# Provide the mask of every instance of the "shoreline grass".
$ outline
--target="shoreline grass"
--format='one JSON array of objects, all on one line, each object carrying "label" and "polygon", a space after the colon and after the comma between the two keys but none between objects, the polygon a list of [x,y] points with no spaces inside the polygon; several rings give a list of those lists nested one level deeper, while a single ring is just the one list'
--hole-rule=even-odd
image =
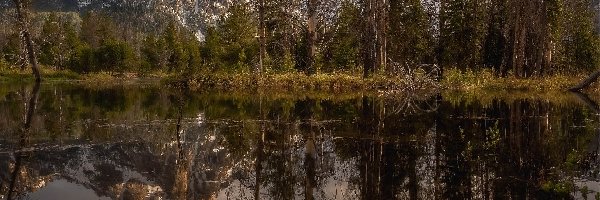
[{"label": "shoreline grass", "polygon": [[[80,74],[66,70],[53,70],[43,69],[42,76],[44,81],[53,82],[71,82],[96,86],[127,85],[143,83],[153,83],[187,89],[191,91],[232,92],[273,92],[280,93],[303,92],[326,92],[336,93],[359,92],[380,93],[416,91],[422,90],[451,92],[456,93],[527,93],[540,94],[564,92],[570,87],[576,84],[586,76],[585,74],[565,75],[551,75],[539,78],[518,79],[513,77],[496,77],[491,70],[483,70],[476,72],[471,71],[461,72],[455,69],[446,70],[440,82],[435,81],[422,72],[416,72],[412,75],[398,76],[388,76],[377,74],[369,78],[364,78],[360,75],[345,73],[320,73],[310,76],[300,73],[266,74],[259,76],[248,73],[208,73],[186,78],[180,75],[170,75],[163,73],[140,75],[133,73],[110,73],[104,72],[85,74]],[[0,70],[0,81],[11,82],[29,82],[33,81],[30,70]],[[600,93],[599,84],[595,84],[585,91]]]},{"label": "shoreline grass", "polygon": [[183,79],[173,76],[164,81],[172,86],[185,88],[194,91],[229,91],[236,92],[241,91],[304,92],[308,92],[312,91],[337,93],[354,92],[380,92],[403,91],[438,90],[439,84],[430,77],[428,77],[423,73],[417,73],[408,79],[400,76],[394,76],[374,75],[368,78],[361,77],[363,76],[344,73],[320,73],[310,76],[303,73],[291,73],[271,74],[255,75],[248,73],[233,74],[221,73],[213,73]]},{"label": "shoreline grass", "polygon": [[461,72],[455,69],[451,69],[446,71],[441,83],[445,90],[458,91],[519,91],[536,93],[553,91],[555,92],[559,91],[563,92],[567,90],[578,83],[586,77],[586,74],[573,74],[569,75],[559,74],[549,75],[541,77],[534,77],[518,79],[512,76],[504,77],[498,77],[490,70],[483,70],[476,72],[471,71]]},{"label": "shoreline grass", "polygon": [[[43,82],[49,82],[72,83],[83,84],[85,85],[107,87],[119,85],[129,85],[143,83],[149,83],[153,82],[158,83],[167,75],[159,73],[143,75],[143,76],[133,73],[126,73],[120,74],[104,72],[100,72],[84,74],[81,74],[67,70],[62,70],[42,69],[41,72]],[[17,83],[22,82],[33,82],[34,78],[30,69],[23,70],[13,69],[9,70],[5,69],[0,71],[0,81],[7,82],[13,82]]]}]

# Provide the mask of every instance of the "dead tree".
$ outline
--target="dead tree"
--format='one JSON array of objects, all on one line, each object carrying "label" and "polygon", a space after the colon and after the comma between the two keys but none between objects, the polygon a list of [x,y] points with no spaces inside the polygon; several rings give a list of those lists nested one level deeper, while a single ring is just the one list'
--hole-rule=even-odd
[{"label": "dead tree", "polygon": [[307,27],[308,25],[308,37],[307,35],[308,45],[307,49],[308,55],[308,60],[306,72],[309,75],[313,75],[316,71],[315,67],[316,45],[317,36],[316,27],[316,18],[317,0],[307,0],[308,20]]},{"label": "dead tree", "polygon": [[361,2],[363,11],[362,12],[363,27],[364,29],[362,38],[363,70],[363,77],[366,78],[379,71],[387,66],[387,28],[388,24],[387,19],[387,11],[390,3],[386,0],[364,0]]},{"label": "dead tree", "polygon": [[265,70],[264,67],[264,63],[266,55],[266,36],[265,15],[265,0],[259,0],[258,2],[259,22],[259,30],[258,28],[259,36],[260,49],[259,62],[259,68],[255,70],[259,73],[261,73]]},{"label": "dead tree", "polygon": [[27,12],[23,2],[25,0],[13,0],[16,6],[17,16],[18,23],[21,28],[21,34],[25,44],[26,44],[27,55],[29,62],[32,66],[32,71],[36,82],[41,82],[41,77],[38,66],[36,56],[34,50],[34,45],[29,31],[28,26]]},{"label": "dead tree", "polygon": [[598,70],[593,73],[577,85],[569,89],[571,91],[578,91],[583,89],[587,87],[594,82],[600,77],[600,70]]}]

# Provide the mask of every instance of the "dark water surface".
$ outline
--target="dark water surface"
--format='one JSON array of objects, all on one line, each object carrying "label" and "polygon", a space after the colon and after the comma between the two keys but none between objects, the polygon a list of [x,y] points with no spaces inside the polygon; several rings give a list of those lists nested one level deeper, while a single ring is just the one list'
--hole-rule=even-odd
[{"label": "dark water surface", "polygon": [[184,93],[149,85],[102,88],[95,88],[67,84],[45,83],[40,86],[1,83],[0,88],[0,199],[299,199],[544,199],[595,198],[600,190],[598,157],[600,120],[598,106],[584,95],[566,93],[552,100],[512,98],[479,98],[456,94],[417,96],[383,94],[369,95],[245,95],[197,93]]}]

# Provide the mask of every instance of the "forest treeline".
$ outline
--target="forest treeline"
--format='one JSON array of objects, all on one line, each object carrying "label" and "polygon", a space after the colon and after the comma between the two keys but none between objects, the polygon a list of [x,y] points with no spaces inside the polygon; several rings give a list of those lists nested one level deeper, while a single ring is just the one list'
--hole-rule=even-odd
[{"label": "forest treeline", "polygon": [[[324,73],[348,73],[367,77],[377,74],[392,75],[434,64],[445,69],[452,68],[477,71],[486,68],[492,69],[497,75],[524,78],[560,73],[586,72],[596,68],[600,62],[596,7],[591,0],[326,0],[255,0],[250,2],[236,1],[201,34],[187,29],[174,19],[151,31],[132,28],[129,24],[112,18],[110,12],[90,11],[84,13],[30,12],[29,21],[39,60],[44,67],[81,73],[100,72],[168,73],[190,76],[215,72],[236,73],[281,73],[301,71],[307,74]],[[0,32],[0,68],[17,68],[26,66],[25,53],[19,27],[14,22],[14,10],[5,10],[1,24],[5,27]]]}]

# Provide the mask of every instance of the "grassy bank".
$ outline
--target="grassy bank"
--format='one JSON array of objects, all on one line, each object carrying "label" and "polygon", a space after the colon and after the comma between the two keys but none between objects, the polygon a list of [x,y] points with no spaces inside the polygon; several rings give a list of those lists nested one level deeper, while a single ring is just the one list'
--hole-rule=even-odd
[{"label": "grassy bank", "polygon": [[[442,89],[446,91],[484,93],[494,92],[501,93],[513,93],[517,92],[530,93],[536,93],[563,92],[585,78],[587,74],[565,75],[560,74],[522,79],[517,79],[512,76],[504,77],[496,77],[491,70],[459,72],[459,70],[452,69],[446,70],[440,82],[435,82],[432,77],[428,77],[424,72],[418,72],[412,75],[398,76],[387,76],[380,74],[364,80],[360,75],[344,74],[319,74],[308,76],[302,73],[270,74],[259,76],[248,74],[231,74],[219,73],[194,77],[185,81],[185,86],[193,90],[204,90],[233,91],[254,89],[280,91],[332,91],[336,92],[351,91],[392,91]],[[167,82],[177,82],[178,79],[173,79]]]},{"label": "grassy bank", "polygon": [[[440,89],[458,93],[498,93],[498,95],[512,95],[516,93],[539,94],[549,94],[566,91],[566,89],[576,84],[586,76],[586,74],[570,75],[552,75],[539,78],[517,79],[510,76],[506,78],[497,77],[489,70],[461,72],[453,69],[446,70],[440,83],[435,81],[422,72],[417,72],[411,75],[397,76],[388,76],[380,74],[364,79],[359,74],[335,73],[320,73],[310,76],[300,73],[266,74],[259,76],[248,73],[208,73],[189,77],[183,76],[168,75],[163,73],[157,73],[142,75],[131,73],[109,73],[103,72],[99,73],[81,74],[65,70],[53,70],[43,69],[42,74],[44,81],[53,82],[74,82],[97,86],[123,85],[153,82],[167,84],[173,86],[182,87],[195,91],[242,91],[251,92],[255,91],[287,93],[294,92],[329,92],[340,93],[361,91],[368,92],[434,90]],[[21,82],[32,82],[33,80],[30,70],[0,70],[0,81]],[[588,90],[600,92],[596,84]]]},{"label": "grassy bank", "polygon": [[[70,82],[89,85],[97,86],[101,87],[105,86],[126,85],[153,82],[158,82],[168,75],[159,73],[143,75],[144,76],[132,73],[112,73],[104,72],[81,74],[67,70],[62,70],[42,69],[41,72],[42,78],[44,82]],[[4,69],[0,71],[0,81],[9,82],[33,82],[34,78],[32,75],[31,69],[22,70],[14,69]]]},{"label": "grassy bank", "polygon": [[339,73],[321,73],[310,76],[300,73],[266,74],[260,76],[247,73],[235,74],[216,73],[212,74],[202,75],[185,80],[174,77],[166,82],[175,83],[180,83],[177,85],[196,91],[266,91],[284,91],[288,92],[319,91],[342,93],[343,92],[368,91],[375,92],[379,91],[416,90],[427,90],[440,88],[438,84],[423,73],[417,73],[409,78],[400,77],[396,76],[390,77],[382,75],[375,75],[372,77],[364,79],[359,75],[355,75]]},{"label": "grassy bank", "polygon": [[542,77],[536,77],[520,79],[514,78],[513,76],[503,77],[496,77],[491,70],[484,70],[477,72],[470,71],[464,72],[454,69],[446,70],[441,84],[446,90],[461,91],[472,91],[476,92],[481,91],[517,91],[538,92],[561,91],[565,91],[569,88],[575,85],[586,77],[586,74],[571,74],[567,75],[561,74],[550,75]]}]

